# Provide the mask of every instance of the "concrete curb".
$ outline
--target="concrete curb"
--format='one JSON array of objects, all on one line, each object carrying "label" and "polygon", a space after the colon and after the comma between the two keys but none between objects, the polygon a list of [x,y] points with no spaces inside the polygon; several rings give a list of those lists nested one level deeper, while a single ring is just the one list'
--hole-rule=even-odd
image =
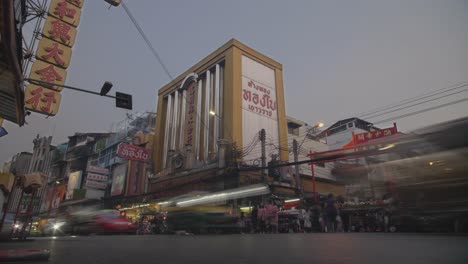
[{"label": "concrete curb", "polygon": [[50,256],[50,251],[46,250],[26,249],[22,249],[18,250],[0,250],[0,262],[13,261],[39,261],[48,260]]}]

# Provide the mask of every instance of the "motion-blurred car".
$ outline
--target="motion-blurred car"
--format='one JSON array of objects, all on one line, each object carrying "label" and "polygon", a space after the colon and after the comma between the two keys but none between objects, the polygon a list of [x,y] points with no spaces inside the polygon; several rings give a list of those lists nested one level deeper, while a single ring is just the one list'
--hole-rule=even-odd
[{"label": "motion-blurred car", "polygon": [[[2,236],[9,235],[15,232],[19,232],[20,231],[22,227],[22,223],[17,219],[16,222],[14,221],[15,217],[15,215],[11,213],[7,213],[7,214],[4,221],[5,221],[2,226],[2,230],[0,232]],[[4,215],[0,216],[0,220],[1,220],[3,216]]]},{"label": "motion-blurred car", "polygon": [[78,217],[73,217],[75,218],[70,231],[74,234],[81,234],[85,235],[90,234],[135,234],[136,232],[137,226],[131,222],[128,218],[121,216],[118,211],[112,210],[102,210],[91,214],[87,214],[87,216],[82,215]]}]

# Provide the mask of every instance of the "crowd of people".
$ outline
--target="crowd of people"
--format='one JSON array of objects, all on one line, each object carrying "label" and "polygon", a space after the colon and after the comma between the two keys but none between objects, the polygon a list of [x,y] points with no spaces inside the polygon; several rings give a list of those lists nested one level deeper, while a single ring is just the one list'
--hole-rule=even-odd
[{"label": "crowd of people", "polygon": [[[355,231],[359,231],[359,228],[345,225],[345,218],[349,220],[349,215],[344,215],[343,208],[344,199],[340,196],[336,197],[330,193],[323,202],[310,206],[300,205],[292,210],[284,210],[281,206],[277,206],[274,202],[271,202],[257,206],[253,206],[249,214],[241,213],[239,221],[239,226],[242,233],[254,233],[303,232],[311,232],[315,231],[328,233],[333,232],[339,232],[352,231],[351,229],[356,229]],[[388,218],[383,217],[382,222],[388,222]]]}]

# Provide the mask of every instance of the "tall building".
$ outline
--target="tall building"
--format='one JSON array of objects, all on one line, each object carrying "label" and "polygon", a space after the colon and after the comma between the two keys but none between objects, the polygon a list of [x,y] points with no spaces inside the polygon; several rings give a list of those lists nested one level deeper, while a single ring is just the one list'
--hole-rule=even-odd
[{"label": "tall building", "polygon": [[[267,170],[258,168],[271,160],[274,153],[280,161],[287,162],[289,158],[287,141],[288,137],[286,123],[282,68],[281,64],[234,39],[232,39],[159,90],[156,124],[155,146],[153,156],[155,175],[152,179],[151,191],[159,193],[159,196],[171,196],[196,191],[212,191],[228,189],[261,182],[272,182],[272,178],[267,176]],[[265,139],[268,143],[265,148],[266,156],[262,161],[260,134],[262,128],[265,132]],[[273,191],[294,194],[291,190],[276,186]],[[238,170],[231,170],[235,163],[240,165]]]}]

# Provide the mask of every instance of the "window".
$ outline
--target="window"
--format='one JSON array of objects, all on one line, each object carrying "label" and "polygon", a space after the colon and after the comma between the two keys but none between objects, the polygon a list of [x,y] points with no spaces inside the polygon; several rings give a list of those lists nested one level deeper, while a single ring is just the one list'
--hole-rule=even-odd
[{"label": "window", "polygon": [[297,136],[299,135],[299,131],[300,125],[297,124],[292,122],[289,122],[288,125],[288,134],[296,135]]},{"label": "window", "polygon": [[352,128],[354,124],[352,123],[348,123],[348,128]]},{"label": "window", "polygon": [[314,165],[322,168],[325,168],[325,164],[323,163],[314,163]]}]

